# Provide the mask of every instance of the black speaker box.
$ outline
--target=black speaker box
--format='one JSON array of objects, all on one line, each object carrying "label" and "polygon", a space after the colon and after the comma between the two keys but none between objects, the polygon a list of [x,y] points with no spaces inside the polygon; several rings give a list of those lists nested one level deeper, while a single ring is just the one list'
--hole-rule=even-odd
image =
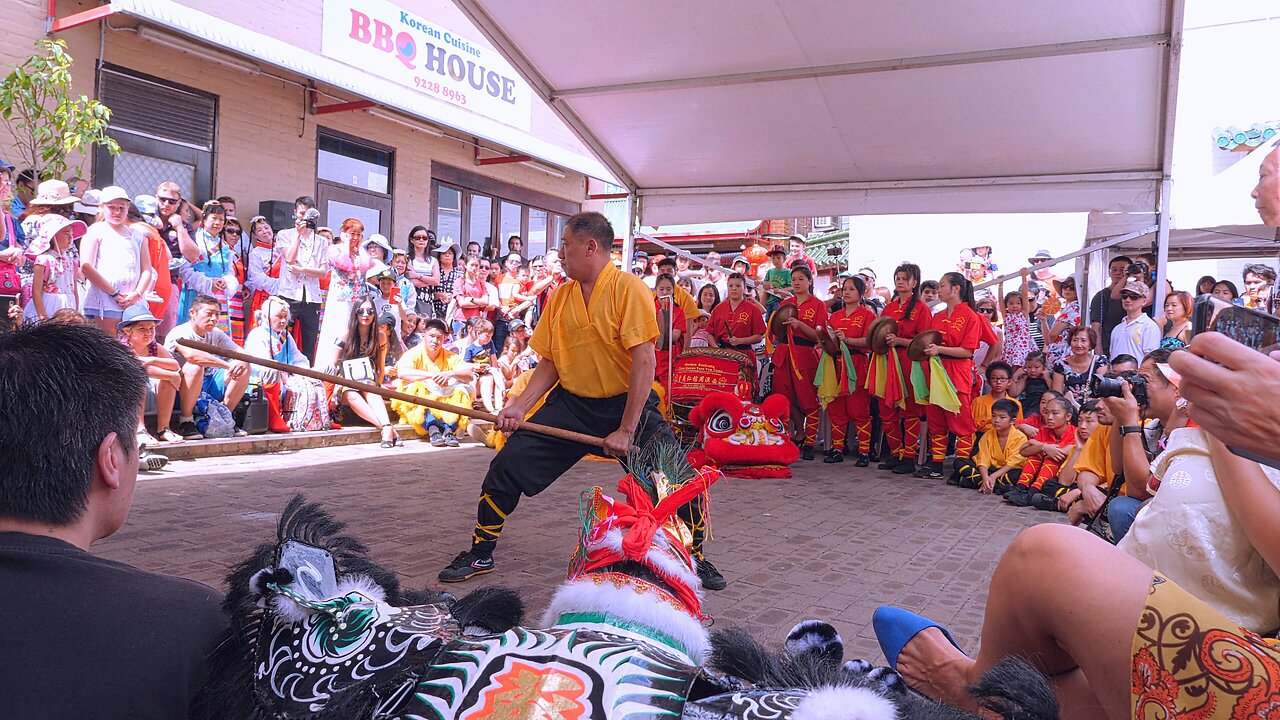
[{"label": "black speaker box", "polygon": [[258,213],[266,218],[275,232],[294,227],[294,205],[292,201],[283,200],[260,201]]}]

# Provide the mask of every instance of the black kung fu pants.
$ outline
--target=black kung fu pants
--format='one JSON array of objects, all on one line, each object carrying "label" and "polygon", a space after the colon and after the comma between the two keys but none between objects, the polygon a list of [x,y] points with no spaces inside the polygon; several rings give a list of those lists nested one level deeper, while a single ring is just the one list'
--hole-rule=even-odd
[{"label": "black kung fu pants", "polygon": [[[521,495],[532,497],[548,487],[583,457],[600,448],[520,429],[513,433],[492,461],[483,482],[472,549],[483,556],[491,555],[500,536],[505,520],[516,507]],[[579,397],[556,385],[550,392],[544,404],[527,421],[592,435],[602,435],[614,431],[620,425],[627,401],[627,394],[603,398]],[[651,391],[643,410],[637,429],[636,445],[643,447],[656,438],[674,443],[675,439],[669,425],[659,412],[657,394]],[[702,542],[705,535],[704,512],[699,499],[680,508],[679,516],[693,529],[695,555],[700,555]]]}]

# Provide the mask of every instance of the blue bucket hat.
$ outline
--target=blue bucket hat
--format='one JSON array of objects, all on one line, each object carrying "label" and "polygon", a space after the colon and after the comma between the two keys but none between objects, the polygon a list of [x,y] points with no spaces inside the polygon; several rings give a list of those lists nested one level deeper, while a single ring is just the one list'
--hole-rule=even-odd
[{"label": "blue bucket hat", "polygon": [[122,330],[127,326],[137,322],[146,321],[160,322],[160,320],[152,315],[146,304],[140,303],[131,306],[125,309],[121,320],[118,324],[118,330]]}]

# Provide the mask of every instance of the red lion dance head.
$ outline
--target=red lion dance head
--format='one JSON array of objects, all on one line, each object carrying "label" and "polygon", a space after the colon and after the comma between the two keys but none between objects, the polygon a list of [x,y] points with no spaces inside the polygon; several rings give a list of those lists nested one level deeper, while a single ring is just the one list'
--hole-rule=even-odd
[{"label": "red lion dance head", "polygon": [[733,394],[725,392],[711,392],[690,412],[689,420],[702,428],[700,434],[701,448],[690,452],[690,460],[696,466],[716,466],[726,475],[747,478],[791,478],[790,465],[798,460],[800,451],[787,435],[790,403],[786,397],[774,393],[759,404],[741,400]]}]

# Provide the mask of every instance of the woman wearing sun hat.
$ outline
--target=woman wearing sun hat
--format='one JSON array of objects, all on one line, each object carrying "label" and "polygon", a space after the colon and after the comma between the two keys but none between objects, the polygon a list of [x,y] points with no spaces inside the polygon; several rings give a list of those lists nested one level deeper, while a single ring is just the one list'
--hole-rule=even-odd
[{"label": "woman wearing sun hat", "polygon": [[86,233],[87,227],[83,222],[66,218],[60,215],[45,215],[37,226],[37,234],[29,243],[26,255],[33,260],[33,280],[31,286],[31,299],[24,305],[24,316],[30,321],[44,321],[63,308],[78,309],[79,295],[76,274],[76,265],[72,249],[74,241]]}]

